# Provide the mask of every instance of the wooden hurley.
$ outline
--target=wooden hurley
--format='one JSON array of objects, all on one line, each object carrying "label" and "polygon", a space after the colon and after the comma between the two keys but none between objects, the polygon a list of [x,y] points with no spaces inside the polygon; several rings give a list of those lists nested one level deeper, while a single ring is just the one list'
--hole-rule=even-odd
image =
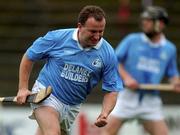
[{"label": "wooden hurley", "polygon": [[172,91],[174,88],[175,87],[171,84],[140,84],[139,87],[139,89],[149,90],[153,90],[166,91]]},{"label": "wooden hurley", "polygon": [[[40,89],[40,91],[36,93],[34,93],[28,96],[26,100],[26,103],[39,103],[46,99],[51,94],[52,90],[52,89],[50,86],[45,89]],[[16,96],[11,96],[13,97],[0,97],[0,102],[17,102],[17,100]]]}]

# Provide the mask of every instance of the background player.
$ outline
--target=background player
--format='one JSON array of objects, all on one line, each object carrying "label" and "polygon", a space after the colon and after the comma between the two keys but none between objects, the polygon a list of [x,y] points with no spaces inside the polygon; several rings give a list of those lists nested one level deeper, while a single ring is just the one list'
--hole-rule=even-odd
[{"label": "background player", "polygon": [[176,49],[174,44],[166,38],[163,32],[169,20],[168,15],[164,8],[155,6],[151,6],[146,8],[141,15],[141,26],[144,33],[133,33],[128,35],[119,45],[116,50],[117,56],[120,63],[119,67],[119,71],[121,75],[125,85],[127,87],[124,91],[120,92],[116,105],[110,116],[108,120],[108,124],[103,128],[104,134],[102,135],[116,135],[124,122],[131,119],[135,119],[141,120],[142,123],[147,132],[148,132],[152,135],[168,135],[168,129],[166,124],[163,118],[162,109],[162,101],[159,95],[159,91],[154,90],[150,91],[142,90],[138,89],[138,85],[141,83],[153,84],[157,84],[161,82],[163,77],[166,76],[170,78],[170,82],[174,85],[174,91],[179,91],[179,75],[176,62]]}]

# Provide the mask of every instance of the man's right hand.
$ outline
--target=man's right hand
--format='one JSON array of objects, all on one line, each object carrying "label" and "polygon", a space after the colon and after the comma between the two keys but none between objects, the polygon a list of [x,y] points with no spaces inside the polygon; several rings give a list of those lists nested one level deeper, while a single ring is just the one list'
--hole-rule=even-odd
[{"label": "man's right hand", "polygon": [[129,77],[125,79],[124,82],[125,86],[130,89],[134,90],[138,88],[139,86],[138,82],[134,79],[130,77]]},{"label": "man's right hand", "polygon": [[26,101],[27,96],[33,93],[30,93],[32,92],[27,89],[19,89],[19,90],[16,97],[17,99],[17,103],[20,104],[24,104]]}]

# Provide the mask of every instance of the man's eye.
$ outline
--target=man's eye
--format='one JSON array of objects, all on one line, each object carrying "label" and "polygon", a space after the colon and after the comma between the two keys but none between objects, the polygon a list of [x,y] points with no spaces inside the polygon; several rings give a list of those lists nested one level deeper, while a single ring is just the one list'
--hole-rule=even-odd
[{"label": "man's eye", "polygon": [[104,31],[91,31],[91,33],[102,33]]},{"label": "man's eye", "polygon": [[91,31],[91,33],[96,33],[96,31]]}]

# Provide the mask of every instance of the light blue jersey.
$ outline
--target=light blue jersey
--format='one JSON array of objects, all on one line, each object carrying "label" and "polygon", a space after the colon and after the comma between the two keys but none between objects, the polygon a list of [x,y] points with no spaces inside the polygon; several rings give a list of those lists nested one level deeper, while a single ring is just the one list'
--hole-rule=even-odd
[{"label": "light blue jersey", "polygon": [[62,29],[58,30],[49,32],[43,37],[38,38],[33,44],[27,51],[26,54],[29,59],[33,61],[41,60],[42,59],[46,59],[46,63],[40,73],[37,79],[39,82],[46,86],[52,86],[53,90],[52,94],[64,103],[70,105],[74,105],[82,103],[90,92],[102,78],[102,89],[106,91],[118,91],[122,89],[122,84],[121,79],[118,73],[117,66],[118,64],[116,56],[113,49],[107,41],[102,38],[96,46],[92,48],[83,49],[79,43],[77,37],[77,29]]},{"label": "light blue jersey", "polygon": [[[161,37],[161,41],[157,44],[155,45],[151,42],[149,40],[143,33],[135,33],[128,35],[118,46],[116,50],[117,57],[119,62],[124,64],[124,66],[127,72],[131,74],[131,76],[135,78],[139,83],[148,83],[157,84],[161,82],[163,77],[166,76],[170,78],[174,76],[178,76],[178,71],[176,63],[176,50],[175,45],[168,40],[163,36]],[[156,91],[141,91],[141,93],[147,93],[158,94],[158,92]]]}]

